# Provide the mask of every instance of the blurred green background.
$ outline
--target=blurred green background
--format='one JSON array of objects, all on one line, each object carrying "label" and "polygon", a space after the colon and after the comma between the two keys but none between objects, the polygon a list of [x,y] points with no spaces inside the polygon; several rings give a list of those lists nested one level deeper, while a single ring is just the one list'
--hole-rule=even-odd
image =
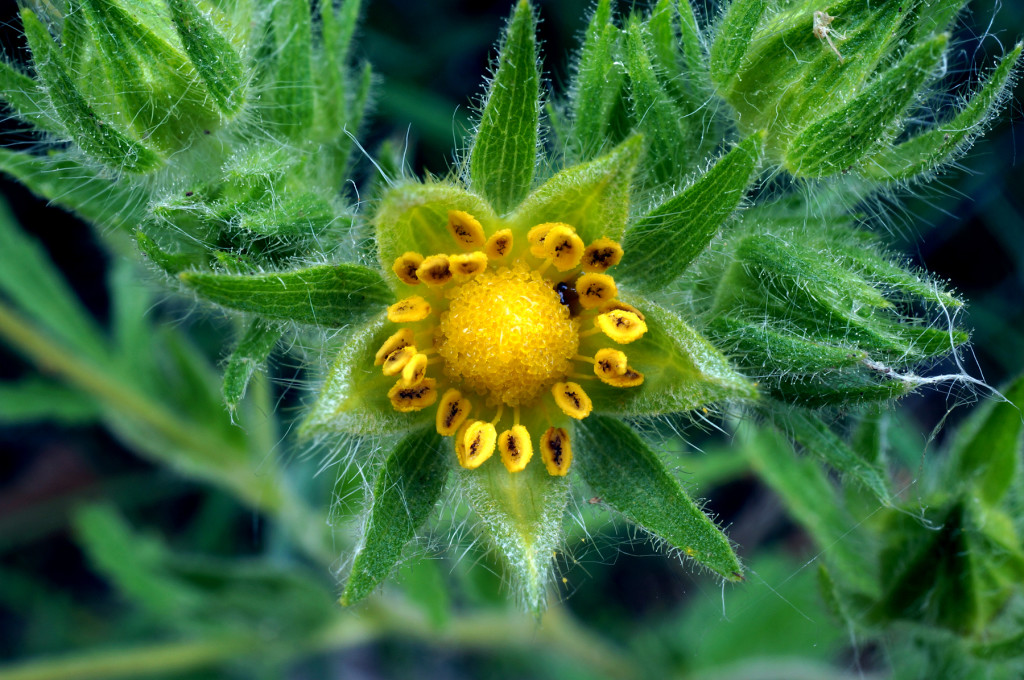
[{"label": "blurred green background", "polygon": [[[295,522],[313,533],[335,498],[329,558],[319,559],[295,544],[295,526],[241,502],[221,486],[204,484],[155,462],[159,457],[102,418],[94,402],[72,395],[40,419],[18,417],[15,395],[0,393],[0,661],[40,659],[39,674],[7,677],[87,677],[43,661],[85,653],[114,665],[94,664],[92,677],[137,676],[137,669],[211,658],[215,661],[167,673],[167,677],[209,678],[573,677],[667,675],[691,678],[885,678],[893,655],[907,653],[881,641],[863,642],[832,620],[821,604],[815,577],[818,548],[787,516],[779,500],[752,476],[737,444],[689,423],[673,446],[679,470],[718,515],[751,570],[747,583],[724,590],[601,513],[587,512],[588,523],[556,561],[565,580],[543,628],[508,606],[494,567],[464,532],[450,551],[443,529],[419,547],[419,554],[379,601],[348,612],[334,606],[335,585],[328,568],[340,568],[352,533],[343,514],[359,504],[357,478],[330,463],[331,450],[307,451],[288,437],[288,426],[306,395],[299,359],[279,353],[266,386],[234,436],[214,400],[196,420],[225,427],[224,441],[263,442],[267,474],[282,474],[313,514]],[[997,386],[1024,368],[1024,130],[1016,102],[958,169],[908,196],[894,195],[885,202],[898,245],[921,266],[945,279],[966,299],[973,346],[963,357],[968,371]],[[373,64],[378,77],[374,118],[360,140],[370,154],[389,140],[403,148],[409,172],[447,173],[462,140],[509,3],[369,1],[356,52]],[[83,224],[36,201],[20,186],[4,180],[1,189],[16,219],[39,240],[90,315],[117,336],[129,309],[146,319],[140,337],[153,338],[153,373],[168,403],[196,401],[197,390],[162,352],[194,352],[198,384],[213,375],[231,328],[225,320],[132,274],[127,251],[114,253]],[[966,92],[972,75],[1024,34],[1024,3],[972,3],[946,76],[956,92]],[[939,386],[900,403],[893,429],[894,448],[910,464],[927,466],[934,427],[960,421],[972,394]],[[576,0],[539,1],[545,72],[552,89],[564,83],[589,3]],[[38,371],[0,344],[0,381],[34,379]],[[21,58],[14,2],[2,3],[4,52]],[[34,143],[8,121],[4,140],[17,147]],[[107,281],[122,276],[136,296],[113,295]],[[362,161],[352,176],[356,188],[365,182],[373,166]],[[715,16],[714,4],[700,7],[705,18]],[[283,417],[280,425],[266,419],[274,409]],[[573,498],[582,507],[588,500],[580,488]],[[108,510],[81,512],[97,501]]]}]

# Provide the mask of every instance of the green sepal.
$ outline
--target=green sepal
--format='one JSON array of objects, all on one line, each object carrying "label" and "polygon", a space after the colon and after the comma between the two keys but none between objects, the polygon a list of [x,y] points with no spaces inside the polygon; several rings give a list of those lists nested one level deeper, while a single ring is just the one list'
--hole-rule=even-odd
[{"label": "green sepal", "polygon": [[430,514],[440,498],[450,469],[450,458],[442,450],[443,441],[432,426],[427,426],[403,438],[388,455],[375,481],[364,532],[357,548],[351,571],[340,599],[341,605],[352,605],[370,594],[391,572],[400,559],[404,548]]},{"label": "green sepal", "polygon": [[843,107],[809,125],[791,140],[784,154],[784,165],[794,176],[812,178],[840,174],[858,163],[895,134],[898,119],[910,106],[919,89],[924,85],[937,65],[948,42],[948,35],[941,34],[910,50],[897,65],[879,77]]},{"label": "green sepal", "polygon": [[272,20],[277,46],[273,90],[266,94],[272,103],[263,107],[264,115],[274,122],[282,133],[294,139],[302,139],[308,133],[314,118],[315,89],[313,75],[312,34],[312,20],[309,0],[283,0],[273,5]]},{"label": "green sepal", "polygon": [[342,215],[329,200],[317,193],[308,191],[293,191],[276,201],[270,198],[266,200],[237,206],[232,210],[232,227],[252,232],[256,235],[277,238],[299,238],[312,234],[319,234],[329,227],[339,228],[344,224],[351,224],[351,217]]},{"label": "green sepal", "polygon": [[267,317],[330,328],[341,328],[362,322],[394,301],[392,293],[379,273],[361,265],[345,263],[336,265],[321,265],[293,271],[241,276],[195,272],[183,272],[178,278],[199,295],[222,306]]},{"label": "green sepal", "polygon": [[636,290],[649,293],[661,290],[681,275],[695,258],[706,249],[714,237],[740,204],[755,176],[764,140],[764,133],[755,133],[728,152],[706,173],[679,194],[661,204],[634,224],[625,235],[623,245],[625,253],[616,273],[616,279]]},{"label": "green sepal", "polygon": [[548,222],[562,222],[573,226],[585,243],[604,237],[618,240],[625,229],[629,212],[630,183],[642,151],[642,137],[634,135],[603,156],[592,161],[571,167],[558,173],[538,188],[525,199],[510,220],[522,232],[537,224]]},{"label": "green sepal", "polygon": [[756,429],[751,426],[740,430],[740,451],[750,462],[757,475],[779,495],[791,516],[811,534],[833,566],[837,576],[852,589],[870,595],[879,593],[879,586],[872,548],[839,499],[838,491],[829,480],[819,463],[810,459],[798,457],[785,439],[771,429]]},{"label": "green sepal", "polygon": [[[479,220],[487,233],[491,233],[496,228],[497,220],[488,202],[484,199],[459,187],[445,183],[405,183],[392,188],[386,192],[373,219],[381,266],[388,271],[395,260],[407,251],[417,252],[425,256],[456,251],[456,245],[447,228],[449,210],[458,210],[466,212]],[[387,277],[397,285],[399,279],[390,273]]]},{"label": "green sepal", "polygon": [[136,241],[140,251],[151,261],[166,273],[174,277],[183,271],[203,263],[206,257],[188,253],[174,253],[164,250],[155,240],[140,229],[135,232]]},{"label": "green sepal", "polygon": [[[645,376],[644,384],[636,387],[620,388],[598,382],[588,383],[586,389],[599,413],[623,416],[643,416],[683,412],[725,400],[750,400],[758,397],[756,387],[739,373],[717,348],[672,312],[648,300],[621,293],[620,299],[640,310],[644,315],[648,331],[642,338],[622,348],[628,357],[630,366]],[[599,346],[606,346],[611,342],[603,339]],[[594,351],[599,347],[595,342]]]},{"label": "green sepal", "polygon": [[300,427],[299,434],[303,437],[334,433],[354,434],[367,436],[403,432],[433,420],[435,410],[430,408],[410,413],[400,413],[393,408],[387,393],[396,382],[396,378],[384,376],[380,367],[374,365],[375,353],[389,336],[396,332],[398,326],[388,321],[385,313],[381,313],[348,337],[328,372],[317,399]]},{"label": "green sepal", "polygon": [[764,0],[736,0],[730,3],[715,33],[716,37],[710,48],[709,57],[709,71],[712,82],[720,88],[726,89],[735,77],[763,15],[769,4]]},{"label": "green sepal", "polygon": [[271,352],[283,333],[282,328],[278,325],[257,317],[250,322],[238,344],[229,357],[224,370],[222,393],[226,404],[232,411],[236,408],[244,396],[250,381],[257,370],[264,366]]},{"label": "green sepal", "polygon": [[967,0],[933,0],[918,4],[916,11],[915,37],[919,40],[940,32],[952,32],[956,19],[967,3]]},{"label": "green sepal", "polygon": [[711,92],[711,83],[703,47],[704,41],[692,6],[689,0],[678,0],[675,4],[678,14],[683,70],[695,92],[696,102],[703,102],[706,98],[707,93]]},{"label": "green sepal", "polygon": [[628,424],[614,418],[592,415],[575,424],[576,439],[574,443],[575,465],[586,482],[604,502],[638,526],[728,581],[743,581],[741,565],[726,536],[689,496],[656,453]]},{"label": "green sepal", "polygon": [[490,84],[480,121],[470,152],[469,174],[472,188],[490,200],[497,212],[502,215],[515,207],[530,189],[537,160],[539,113],[539,76],[537,59],[535,21],[529,0],[519,0],[509,21],[507,31],[499,48],[498,67]]},{"label": "green sepal", "polygon": [[1021,54],[1022,45],[1018,44],[1009,54],[1005,55],[983,84],[954,118],[893,147],[886,147],[880,153],[863,161],[863,173],[876,181],[885,182],[907,180],[928,172],[955,159],[984,130],[984,125],[999,107],[1010,84],[1014,68]]},{"label": "green sepal", "polygon": [[41,156],[0,148],[0,170],[23,184],[38,196],[102,228],[131,231],[144,219],[148,197],[145,188],[131,188],[101,176],[95,167],[87,166],[74,157],[62,152],[54,152],[46,156]]},{"label": "green sepal", "polygon": [[624,73],[617,52],[621,31],[612,23],[611,0],[599,0],[587,29],[585,40],[578,58],[573,88],[571,92],[572,126],[571,134],[580,160],[589,160],[601,151],[607,142],[612,113],[618,102],[624,78]]},{"label": "green sepal", "polygon": [[884,505],[891,505],[892,499],[885,470],[878,463],[867,460],[852,449],[838,436],[817,415],[801,410],[792,410],[788,412],[775,414],[776,424],[790,434],[807,453],[825,463],[848,479],[854,479],[866,488]]},{"label": "green sepal", "polygon": [[113,169],[139,173],[151,171],[162,164],[162,158],[144,145],[130,139],[110,122],[101,120],[76,84],[76,79],[70,72],[46,28],[30,9],[22,9],[21,13],[25,34],[33,54],[33,61],[66,132],[86,153]]},{"label": "green sepal", "polygon": [[958,431],[951,450],[948,468],[948,484],[969,490],[977,498],[990,507],[997,506],[1020,475],[1022,416],[1024,405],[1024,376],[1015,379],[1004,391],[1005,400],[990,401],[975,409],[970,417]]},{"label": "green sepal", "polygon": [[801,374],[785,375],[775,378],[771,376],[762,383],[765,391],[775,399],[804,407],[815,408],[830,406],[845,407],[853,404],[889,401],[910,394],[915,388],[914,382],[895,379],[862,366],[854,368],[816,374]]},{"label": "green sepal", "polygon": [[221,33],[205,14],[200,12],[193,0],[167,0],[170,16],[185,51],[210,94],[225,115],[230,116],[238,112],[245,100],[245,74],[241,59],[234,47]]},{"label": "green sepal", "polygon": [[53,118],[46,103],[46,94],[38,82],[21,72],[5,59],[0,58],[0,101],[4,101],[18,117],[43,131],[58,134],[62,132],[61,124]]},{"label": "green sepal", "polygon": [[455,476],[465,497],[480,520],[482,532],[501,560],[515,592],[524,608],[539,615],[546,607],[548,585],[553,573],[552,556],[563,540],[562,520],[568,500],[568,477],[549,475],[538,456],[521,472],[509,473],[496,456],[474,470],[459,468]]}]

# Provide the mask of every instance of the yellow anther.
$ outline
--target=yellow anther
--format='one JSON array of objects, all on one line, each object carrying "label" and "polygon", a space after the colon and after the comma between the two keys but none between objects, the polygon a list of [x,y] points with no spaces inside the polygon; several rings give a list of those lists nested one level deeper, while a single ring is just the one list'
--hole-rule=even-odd
[{"label": "yellow anther", "polygon": [[570,270],[578,266],[583,255],[584,243],[571,226],[559,224],[550,229],[545,236],[543,241],[544,257],[551,260],[558,271],[562,272]]},{"label": "yellow anther", "polygon": [[526,467],[533,455],[533,449],[528,430],[523,425],[515,425],[509,430],[502,432],[498,439],[498,446],[502,461],[509,472],[513,473],[521,471]]},{"label": "yellow anther", "polygon": [[592,412],[592,401],[579,384],[572,382],[557,382],[552,386],[551,391],[558,406],[566,415],[576,419],[584,419]]},{"label": "yellow anther", "polygon": [[450,436],[457,432],[469,415],[471,408],[471,404],[468,399],[464,398],[459,390],[453,388],[446,391],[442,397],[437,412],[435,421],[437,433],[443,436]]},{"label": "yellow anther", "polygon": [[403,385],[401,381],[389,390],[388,396],[394,408],[400,412],[409,412],[421,410],[432,405],[437,399],[436,381],[431,378],[425,378],[418,385],[410,386]]},{"label": "yellow anther", "polygon": [[549,427],[541,438],[540,445],[542,459],[549,474],[553,476],[565,476],[568,472],[572,459],[572,451],[568,432],[562,428]]},{"label": "yellow anther", "polygon": [[480,273],[486,269],[488,261],[487,255],[479,251],[463,254],[457,254],[450,256],[450,268],[455,277],[460,280],[465,279]]},{"label": "yellow anther", "polygon": [[625,374],[627,370],[627,357],[625,353],[619,350],[610,348],[605,348],[598,351],[595,356],[594,373],[603,380],[608,377],[617,377]]},{"label": "yellow anther", "polygon": [[628,344],[642,337],[647,331],[646,323],[639,318],[635,313],[621,310],[613,310],[597,316],[594,323],[604,334],[619,344]]},{"label": "yellow anther", "polygon": [[530,246],[530,251],[534,256],[542,259],[546,258],[544,247],[545,238],[552,228],[559,226],[569,226],[562,223],[543,223],[535,226],[530,229],[527,235],[527,239]]},{"label": "yellow anther", "polygon": [[586,309],[593,309],[613,300],[617,294],[617,287],[612,277],[605,274],[595,273],[587,273],[582,275],[577,279],[575,287],[580,305]]},{"label": "yellow anther", "polygon": [[417,270],[416,273],[417,278],[428,286],[440,286],[449,282],[452,277],[452,273],[448,256],[444,254],[437,254],[426,257]]},{"label": "yellow anther", "polygon": [[492,456],[496,445],[497,435],[495,427],[490,423],[482,421],[474,421],[466,428],[463,438],[464,452],[459,464],[468,469],[475,469]]},{"label": "yellow anther", "polygon": [[425,354],[417,353],[411,357],[402,369],[402,382],[407,386],[416,386],[426,378],[428,359]]},{"label": "yellow anther", "polygon": [[513,235],[511,229],[503,229],[494,233],[487,241],[485,245],[485,251],[488,258],[493,259],[500,259],[508,255],[512,248],[513,244]]},{"label": "yellow anther", "polygon": [[416,272],[423,262],[424,258],[421,254],[409,251],[405,253],[396,259],[392,267],[393,271],[403,283],[410,285],[417,285],[421,282],[417,277]]},{"label": "yellow anther", "polygon": [[616,300],[601,307],[600,311],[604,313],[615,310],[619,310],[631,312],[637,316],[641,321],[645,321],[645,316],[641,311],[629,304]]},{"label": "yellow anther", "polygon": [[388,320],[397,323],[404,323],[421,321],[431,314],[431,306],[425,299],[420,296],[410,296],[388,307]]},{"label": "yellow anther", "polygon": [[412,345],[408,345],[394,351],[388,355],[383,364],[383,373],[387,376],[394,376],[401,372],[406,365],[417,353],[416,347]]},{"label": "yellow anther", "polygon": [[465,443],[465,434],[468,429],[475,421],[466,419],[463,423],[457,430],[454,436],[455,444],[455,450],[458,462],[461,466],[465,467],[466,456],[465,455],[466,450]]},{"label": "yellow anther", "polygon": [[455,240],[463,249],[468,250],[480,247],[485,243],[484,231],[479,221],[466,212],[451,209],[448,213],[448,221],[447,226],[450,233]]},{"label": "yellow anther", "polygon": [[374,365],[379,365],[383,364],[386,358],[394,351],[413,344],[414,340],[413,331],[408,328],[402,328],[387,339],[376,353],[375,358]]},{"label": "yellow anther", "polygon": [[622,388],[640,386],[644,381],[644,375],[628,366],[622,375],[611,375],[609,376],[598,373],[598,377],[605,383],[613,386]]},{"label": "yellow anther", "polygon": [[620,262],[624,252],[619,243],[607,238],[599,238],[586,247],[582,259],[582,265],[585,272],[603,272]]}]

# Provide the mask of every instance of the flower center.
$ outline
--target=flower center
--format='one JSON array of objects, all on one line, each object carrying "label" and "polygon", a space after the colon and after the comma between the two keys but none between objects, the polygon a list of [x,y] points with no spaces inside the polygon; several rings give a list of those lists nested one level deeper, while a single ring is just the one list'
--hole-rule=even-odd
[{"label": "flower center", "polygon": [[529,403],[572,370],[572,361],[579,347],[579,320],[572,317],[550,282],[521,263],[511,267],[482,273],[448,293],[450,308],[441,315],[437,345],[438,353],[443,357],[445,374],[481,394],[487,394],[490,402],[515,406]]}]

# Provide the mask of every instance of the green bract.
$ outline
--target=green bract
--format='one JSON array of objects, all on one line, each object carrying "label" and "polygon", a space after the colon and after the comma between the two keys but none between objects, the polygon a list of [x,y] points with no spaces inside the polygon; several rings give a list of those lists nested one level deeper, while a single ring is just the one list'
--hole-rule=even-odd
[{"label": "green bract", "polygon": [[[1021,47],[1006,54],[970,99],[926,130],[914,123],[933,96],[959,2],[841,0],[825,6],[801,0],[735,0],[712,28],[701,24],[688,2],[663,1],[619,20],[609,0],[596,3],[566,93],[547,94],[539,64],[535,10],[527,0],[513,7],[471,140],[450,176],[419,181],[385,176],[361,212],[344,195],[351,144],[366,108],[371,72],[349,68],[359,2],[309,4],[306,0],[229,3],[182,0],[83,0],[45,21],[29,8],[21,12],[32,56],[32,75],[0,63],[0,92],[15,116],[63,145],[44,154],[0,150],[0,169],[104,230],[127,236],[169,283],[238,317],[239,339],[224,365],[223,396],[232,413],[282,337],[326,351],[294,352],[323,381],[302,419],[302,435],[345,444],[368,481],[362,534],[340,599],[351,605],[374,591],[396,568],[441,501],[451,498],[499,556],[523,606],[539,613],[546,603],[571,499],[589,497],[624,516],[669,549],[730,582],[742,579],[743,569],[727,537],[671,472],[675,466],[645,434],[684,413],[748,413],[772,421],[808,454],[797,459],[787,440],[757,433],[747,459],[821,542],[834,541],[849,517],[831,501],[825,465],[881,504],[893,527],[891,543],[870,556],[842,543],[834,571],[822,577],[837,608],[874,597],[876,620],[926,619],[961,635],[978,633],[1021,573],[1019,542],[998,506],[1016,469],[1012,416],[998,407],[988,414],[994,433],[979,429],[954,449],[960,487],[937,500],[932,519],[948,529],[925,535],[900,516],[883,460],[834,431],[827,406],[848,409],[896,399],[933,380],[914,373],[968,341],[951,314],[961,301],[886,249],[873,198],[895,182],[922,181],[967,148],[1004,99]],[[436,309],[439,320],[482,271],[493,285],[511,280],[559,314],[528,322],[540,349],[519,358],[524,374],[557,343],[565,361],[590,361],[594,376],[560,366],[536,379],[537,393],[509,398],[460,374],[460,356],[442,355],[439,330],[420,346],[389,342]],[[923,597],[920,582],[948,594],[951,574],[972,570],[982,584],[961,607]],[[582,350],[600,330],[629,360],[602,378],[600,362]],[[496,424],[513,419],[530,434],[490,462]],[[1006,551],[1006,559],[979,564],[955,557],[936,565],[928,557],[937,543],[948,553]],[[0,284],[22,297],[20,268],[0,268]],[[97,331],[83,318],[73,340],[92,353]],[[31,311],[42,323],[64,313],[59,297]],[[614,312],[633,337],[600,326]],[[513,472],[525,442],[536,458]],[[434,378],[466,392],[439,394]],[[83,530],[99,533],[105,517],[96,515]],[[475,400],[472,427],[460,397]],[[583,266],[579,279],[548,277]],[[510,300],[485,311],[503,313],[520,303]],[[607,249],[588,264],[585,247]],[[543,324],[558,315],[562,331]]]}]

